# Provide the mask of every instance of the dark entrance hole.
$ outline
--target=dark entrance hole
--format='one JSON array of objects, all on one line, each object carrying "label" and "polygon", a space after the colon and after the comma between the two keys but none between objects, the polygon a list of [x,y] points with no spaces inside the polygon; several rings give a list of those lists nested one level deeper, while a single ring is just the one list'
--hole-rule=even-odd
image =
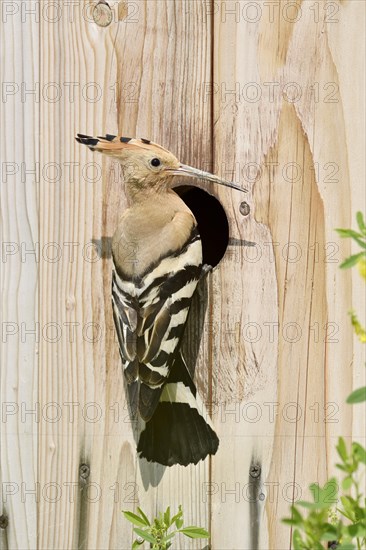
[{"label": "dark entrance hole", "polygon": [[229,240],[229,226],[226,214],[221,204],[216,198],[205,191],[197,187],[187,186],[179,186],[173,189],[182,199],[187,205],[194,215],[197,221],[202,243],[203,257],[203,263],[215,267],[223,257],[227,248]]}]

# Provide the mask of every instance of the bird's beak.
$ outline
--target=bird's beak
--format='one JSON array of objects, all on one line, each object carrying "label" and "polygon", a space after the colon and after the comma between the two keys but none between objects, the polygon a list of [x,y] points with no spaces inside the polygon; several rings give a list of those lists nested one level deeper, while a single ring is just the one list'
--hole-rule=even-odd
[{"label": "bird's beak", "polygon": [[188,177],[195,177],[202,180],[206,180],[232,188],[244,192],[248,190],[237,185],[232,182],[222,179],[208,172],[203,171],[189,166],[181,164],[178,169],[172,170],[168,170],[171,175],[183,176]]}]

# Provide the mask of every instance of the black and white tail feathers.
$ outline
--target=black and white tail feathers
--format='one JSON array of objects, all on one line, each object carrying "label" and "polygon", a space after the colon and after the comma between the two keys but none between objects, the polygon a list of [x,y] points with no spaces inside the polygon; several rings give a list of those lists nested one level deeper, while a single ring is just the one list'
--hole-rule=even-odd
[{"label": "black and white tail feathers", "polygon": [[147,422],[139,440],[137,450],[141,458],[168,466],[178,464],[186,466],[191,463],[196,464],[208,456],[216,453],[219,443],[218,437],[207,421],[202,406],[196,398],[196,388],[187,370],[183,357],[179,351],[176,357],[168,379],[163,389],[159,402],[151,419]]},{"label": "black and white tail feathers", "polygon": [[[145,423],[145,427],[140,436],[137,449],[140,455],[150,461],[170,466],[177,464],[186,465],[197,462],[216,452],[218,447],[218,438],[206,420],[195,388],[179,350],[193,294],[205,268],[202,264],[202,249],[199,235],[191,214],[186,214],[192,226],[190,234],[177,251],[170,245],[166,254],[151,262],[146,269],[130,275],[124,271],[125,263],[118,255],[119,250],[112,247],[114,266],[112,277],[112,296],[113,312],[129,399],[130,411],[132,415],[138,414]],[[138,248],[143,259],[142,243]],[[175,232],[179,234],[179,221]]]}]

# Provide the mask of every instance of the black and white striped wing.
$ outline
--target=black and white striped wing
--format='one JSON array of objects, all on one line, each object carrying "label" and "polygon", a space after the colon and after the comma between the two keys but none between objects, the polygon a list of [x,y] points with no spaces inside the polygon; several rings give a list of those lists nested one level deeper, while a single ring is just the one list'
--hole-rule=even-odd
[{"label": "black and white striped wing", "polygon": [[195,230],[183,249],[161,259],[137,284],[120,276],[115,268],[113,273],[112,292],[113,309],[121,356],[132,408],[136,405],[143,419],[148,421],[155,411],[164,385],[170,373],[184,330],[192,297],[202,272],[202,249],[199,233]]},{"label": "black and white striped wing", "polygon": [[112,270],[112,300],[113,316],[119,344],[119,350],[124,369],[124,373],[128,383],[133,383],[138,376],[137,342],[138,328],[140,323],[139,314],[139,307],[137,299],[134,297],[133,288],[129,286],[126,291],[127,284],[120,279],[115,269]]}]

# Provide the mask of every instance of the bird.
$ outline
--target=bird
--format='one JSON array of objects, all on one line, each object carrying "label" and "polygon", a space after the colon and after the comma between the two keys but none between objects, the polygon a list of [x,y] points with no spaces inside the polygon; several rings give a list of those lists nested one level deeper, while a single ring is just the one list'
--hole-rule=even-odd
[{"label": "bird", "polygon": [[202,247],[196,219],[190,209],[174,190],[178,177],[191,177],[209,181],[242,191],[247,191],[240,186],[211,174],[181,163],[175,155],[160,145],[144,138],[130,138],[109,134],[97,137],[77,133],[76,140],[90,149],[113,158],[121,164],[124,177],[124,190],[129,206],[121,215],[112,238],[112,310],[131,413],[139,415],[145,425],[138,439],[137,452],[139,457],[166,466],[195,464],[218,451],[219,439],[202,407],[202,403],[180,348],[189,310],[198,283],[211,268],[203,264]]}]

